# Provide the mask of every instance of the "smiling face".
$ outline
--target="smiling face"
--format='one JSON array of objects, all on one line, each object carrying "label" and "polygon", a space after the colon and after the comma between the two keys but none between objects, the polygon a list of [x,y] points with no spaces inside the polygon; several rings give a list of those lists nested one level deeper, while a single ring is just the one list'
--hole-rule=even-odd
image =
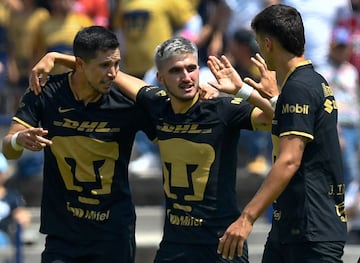
[{"label": "smiling face", "polygon": [[110,85],[115,78],[119,70],[120,56],[120,49],[114,49],[116,50],[109,49],[111,50],[104,51],[98,50],[96,53],[96,57],[86,62],[80,59],[81,66],[84,76],[85,81],[87,82],[87,86],[93,90],[91,91],[100,94],[107,94],[110,90]]},{"label": "smiling face", "polygon": [[180,102],[188,102],[194,100],[194,99],[198,93],[199,81],[199,68],[198,61],[197,57],[190,53],[185,53],[187,54],[176,55],[168,59],[159,70],[157,76],[160,83],[166,88],[171,99]]}]

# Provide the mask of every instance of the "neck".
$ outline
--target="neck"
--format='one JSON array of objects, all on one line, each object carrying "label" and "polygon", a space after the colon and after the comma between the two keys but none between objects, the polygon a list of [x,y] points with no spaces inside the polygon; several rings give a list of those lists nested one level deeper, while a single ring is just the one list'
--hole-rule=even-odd
[{"label": "neck", "polygon": [[277,59],[276,66],[276,75],[279,83],[281,87],[282,87],[290,71],[292,70],[300,64],[307,60],[305,58],[304,54],[300,57],[297,57],[291,54],[286,54],[288,55],[277,56],[282,59]]},{"label": "neck", "polygon": [[199,93],[195,93],[197,94],[190,100],[181,100],[173,96],[169,95],[171,103],[172,108],[175,114],[185,113],[198,101],[199,97]]}]

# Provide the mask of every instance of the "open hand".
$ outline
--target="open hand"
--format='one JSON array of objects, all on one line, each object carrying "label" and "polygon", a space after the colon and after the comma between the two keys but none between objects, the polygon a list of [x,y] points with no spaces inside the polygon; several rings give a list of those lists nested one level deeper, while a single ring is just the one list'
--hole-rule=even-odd
[{"label": "open hand", "polygon": [[209,56],[207,64],[217,81],[218,82],[209,82],[210,85],[221,91],[226,93],[235,95],[242,86],[243,82],[240,76],[233,67],[229,61],[226,56],[222,55],[219,60],[216,56]]},{"label": "open hand", "polygon": [[257,83],[257,82],[250,78],[245,78],[244,81],[245,82],[254,88],[265,98],[269,99],[279,94],[279,91],[276,78],[276,74],[275,71],[272,71],[268,70],[267,65],[265,61],[260,55],[261,54],[256,54],[256,56],[251,58],[252,62],[256,65],[260,72],[261,76],[260,82]]}]

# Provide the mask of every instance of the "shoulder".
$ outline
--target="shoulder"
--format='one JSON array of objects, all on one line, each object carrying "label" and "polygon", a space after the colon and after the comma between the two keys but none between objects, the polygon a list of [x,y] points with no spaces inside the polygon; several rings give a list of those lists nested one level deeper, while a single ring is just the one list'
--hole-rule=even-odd
[{"label": "shoulder", "polygon": [[230,116],[237,115],[240,113],[243,114],[250,114],[254,107],[253,105],[242,99],[231,96],[223,96],[216,98],[208,100],[201,100],[199,104],[202,109],[205,109],[209,111],[216,112],[221,116],[225,118]]},{"label": "shoulder", "polygon": [[161,87],[157,86],[145,86],[140,89],[138,94],[137,97],[137,102],[139,98],[140,100],[144,98],[154,100],[168,100],[169,98],[167,93],[165,89]]},{"label": "shoulder", "polygon": [[54,75],[50,75],[48,76],[48,80],[43,88],[43,92],[41,93],[51,93],[56,91],[60,89],[61,90],[62,90],[66,87],[64,86],[69,86],[69,76],[70,72],[61,74]]},{"label": "shoulder", "polygon": [[283,87],[282,93],[288,93],[293,96],[296,94],[300,94],[308,91],[312,93],[322,91],[324,86],[329,86],[326,80],[321,74],[314,70],[313,66],[310,64],[296,68],[286,81]]}]

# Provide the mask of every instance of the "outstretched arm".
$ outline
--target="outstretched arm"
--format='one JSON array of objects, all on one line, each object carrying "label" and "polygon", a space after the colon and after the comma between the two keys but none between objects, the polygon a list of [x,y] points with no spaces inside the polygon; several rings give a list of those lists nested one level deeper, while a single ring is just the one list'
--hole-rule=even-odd
[{"label": "outstretched arm", "polygon": [[13,121],[6,136],[4,138],[2,144],[2,151],[4,155],[7,159],[17,159],[22,155],[23,149],[27,149],[31,151],[40,151],[47,146],[50,146],[52,143],[52,141],[45,138],[44,136],[48,134],[48,131],[41,128],[37,128],[27,127],[17,122]]},{"label": "outstretched arm", "polygon": [[75,69],[75,57],[71,55],[68,55],[57,52],[49,52],[42,57],[38,63],[32,68],[29,79],[29,84],[31,91],[32,89],[37,96],[41,92],[42,86],[44,86],[47,80],[47,78],[50,72],[54,67],[55,64],[60,64],[69,68]]},{"label": "outstretched arm", "polygon": [[[38,95],[41,91],[43,85],[44,86],[47,80],[48,75],[53,68],[55,64],[60,64],[69,68],[75,69],[75,57],[71,55],[68,55],[57,52],[50,52],[40,59],[40,60],[32,69],[29,79],[30,88]],[[133,100],[135,101],[137,94],[141,87],[148,85],[147,83],[140,79],[120,71],[119,70],[113,83],[117,84],[118,88]]]},{"label": "outstretched arm", "polygon": [[119,71],[116,76],[114,80],[114,82],[123,93],[125,93],[128,97],[134,101],[136,101],[136,96],[140,89],[148,84],[144,81],[143,80],[125,73],[120,71]]}]

